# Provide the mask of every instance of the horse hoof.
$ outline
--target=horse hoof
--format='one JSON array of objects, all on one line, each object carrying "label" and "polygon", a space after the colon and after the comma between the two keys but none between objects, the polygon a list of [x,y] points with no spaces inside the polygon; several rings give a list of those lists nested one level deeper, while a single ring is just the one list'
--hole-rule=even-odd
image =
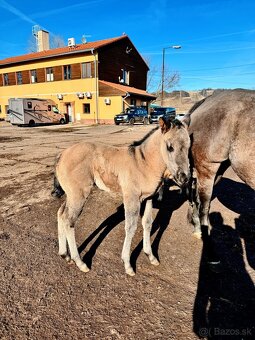
[{"label": "horse hoof", "polygon": [[126,269],[126,274],[128,274],[130,276],[134,276],[135,274],[134,270],[132,269],[134,268],[129,267],[131,268]]},{"label": "horse hoof", "polygon": [[68,262],[71,262],[71,257],[69,255],[65,254],[59,254],[62,258]]},{"label": "horse hoof", "polygon": [[202,235],[201,231],[194,231],[192,235],[196,238],[198,239],[202,239]]},{"label": "horse hoof", "polygon": [[90,271],[90,270],[85,263],[84,263],[80,265],[79,268],[82,272],[86,273]]},{"label": "horse hoof", "polygon": [[155,266],[157,266],[161,263],[155,258],[154,257],[151,261],[150,259],[150,263]]}]

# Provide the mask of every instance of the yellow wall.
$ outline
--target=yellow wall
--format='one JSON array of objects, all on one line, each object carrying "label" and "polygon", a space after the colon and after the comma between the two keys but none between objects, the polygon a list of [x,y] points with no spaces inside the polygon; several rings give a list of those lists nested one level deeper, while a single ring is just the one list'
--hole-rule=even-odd
[{"label": "yellow wall", "polygon": [[[9,98],[28,97],[36,97],[54,100],[61,112],[66,113],[66,103],[71,103],[73,114],[73,121],[81,121],[93,123],[97,122],[99,120],[101,123],[106,122],[113,122],[114,115],[122,111],[122,96],[111,97],[111,105],[106,105],[104,101],[105,98],[97,98],[98,78],[85,78],[87,79],[67,80],[39,83],[26,84],[0,87],[0,103],[2,111],[0,117],[4,119]],[[90,55],[86,56],[76,56],[54,60],[47,60],[39,62],[32,62],[26,65],[10,66],[5,68],[1,68],[0,72],[1,74],[34,69],[51,67],[61,65],[66,65],[85,62],[95,62],[95,58],[97,61],[97,55]],[[79,99],[76,94],[80,92],[92,92],[92,98]],[[83,114],[83,103],[90,103],[90,114]],[[59,100],[57,97],[58,93],[63,95],[63,99]]]}]

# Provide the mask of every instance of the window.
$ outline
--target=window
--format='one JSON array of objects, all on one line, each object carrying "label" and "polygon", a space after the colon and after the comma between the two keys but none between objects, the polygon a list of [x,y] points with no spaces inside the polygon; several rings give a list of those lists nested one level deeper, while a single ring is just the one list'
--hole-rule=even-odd
[{"label": "window", "polygon": [[91,69],[91,63],[82,63],[82,78],[90,78],[92,76]]},{"label": "window", "polygon": [[4,86],[10,85],[9,84],[9,77],[8,73],[5,73],[4,76],[3,81],[4,79]]},{"label": "window", "polygon": [[18,85],[21,85],[22,83],[22,72],[18,71],[20,72],[16,72],[17,82]]},{"label": "window", "polygon": [[129,71],[128,71],[124,69],[122,69],[122,75],[123,83],[129,85]]},{"label": "window", "polygon": [[51,111],[51,105],[48,105],[48,111]]},{"label": "window", "polygon": [[86,103],[84,103],[83,106],[83,113],[85,114],[89,114],[90,112],[90,104]]},{"label": "window", "polygon": [[33,69],[35,70],[31,70],[30,73],[31,79],[31,83],[37,83],[37,70]]},{"label": "window", "polygon": [[132,106],[136,106],[136,99],[132,98],[131,97],[130,103]]},{"label": "window", "polygon": [[65,65],[64,68],[64,79],[66,80],[71,79],[71,65]]},{"label": "window", "polygon": [[28,109],[32,109],[32,102],[30,101],[26,103],[28,104],[27,105]]},{"label": "window", "polygon": [[47,82],[55,80],[54,79],[53,68],[51,67],[47,68],[46,69],[46,80]]}]

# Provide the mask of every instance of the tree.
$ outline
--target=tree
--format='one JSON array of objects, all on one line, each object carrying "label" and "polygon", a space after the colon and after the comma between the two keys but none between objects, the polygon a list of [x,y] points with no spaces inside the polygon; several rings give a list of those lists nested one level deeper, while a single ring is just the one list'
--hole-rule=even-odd
[{"label": "tree", "polygon": [[[147,88],[148,92],[152,92],[156,94],[158,97],[161,93],[162,87],[162,68],[161,66],[151,65],[149,59],[145,60],[150,68],[147,79]],[[180,75],[178,71],[171,71],[166,67],[165,66],[164,77],[164,92],[168,91],[174,87],[179,83],[180,79]]]}]

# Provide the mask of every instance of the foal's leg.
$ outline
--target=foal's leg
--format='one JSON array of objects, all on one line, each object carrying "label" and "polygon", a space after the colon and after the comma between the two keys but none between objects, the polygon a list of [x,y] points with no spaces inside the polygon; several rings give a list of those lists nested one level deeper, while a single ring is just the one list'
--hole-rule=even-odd
[{"label": "foal's leg", "polygon": [[58,232],[59,250],[59,255],[65,259],[69,262],[71,259],[69,255],[68,256],[67,241],[65,229],[65,226],[62,220],[62,215],[64,212],[66,204],[66,202],[64,202],[61,206],[58,211]]},{"label": "foal's leg", "polygon": [[140,203],[138,197],[132,195],[128,197],[124,197],[125,221],[125,238],[122,251],[122,255],[121,257],[124,263],[125,270],[128,275],[132,276],[136,275],[130,263],[130,252],[132,240],[134,235],[137,228],[137,224],[139,215],[140,207]]},{"label": "foal's leg", "polygon": [[145,253],[146,254],[147,254],[152,265],[159,265],[159,262],[155,256],[153,255],[151,245],[150,236],[152,225],[153,220],[152,217],[152,200],[147,200],[144,212],[142,219],[143,231],[143,249]]},{"label": "foal's leg", "polygon": [[65,206],[61,206],[58,213],[58,219],[59,241],[59,254],[63,257],[64,255],[68,261],[69,259],[67,254],[67,250],[66,241],[67,241],[69,248],[71,258],[76,264],[80,270],[88,273],[89,269],[85,263],[81,259],[77,247],[75,239],[75,233],[74,226],[77,219],[82,211],[84,203],[89,193],[89,190],[86,195],[79,194],[72,197],[67,197],[67,200]]}]

